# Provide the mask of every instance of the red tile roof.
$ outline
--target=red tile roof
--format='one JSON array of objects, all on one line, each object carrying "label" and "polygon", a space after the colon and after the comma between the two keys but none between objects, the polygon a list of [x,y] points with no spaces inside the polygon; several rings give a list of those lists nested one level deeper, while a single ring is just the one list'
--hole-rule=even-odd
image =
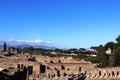
[{"label": "red tile roof", "polygon": [[67,63],[69,62],[64,62],[60,63],[56,62],[58,63],[46,63],[49,65],[55,65],[68,64],[73,64],[71,65],[78,64],[91,64],[88,62],[78,62],[80,63],[75,62],[71,62]]}]

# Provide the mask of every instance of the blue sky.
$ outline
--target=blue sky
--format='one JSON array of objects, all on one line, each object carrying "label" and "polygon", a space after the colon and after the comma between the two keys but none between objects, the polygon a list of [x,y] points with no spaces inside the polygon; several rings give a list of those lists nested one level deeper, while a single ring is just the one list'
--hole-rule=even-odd
[{"label": "blue sky", "polygon": [[101,44],[105,45],[104,44],[109,41],[115,41],[115,39],[120,33],[120,1],[118,0],[0,0],[0,40],[10,41],[13,42],[13,41],[20,42],[30,42],[34,43],[35,42],[38,44],[45,43],[49,43],[49,45],[56,46],[62,48],[71,48],[75,47],[78,48],[83,47],[87,48],[91,46],[95,46]]}]

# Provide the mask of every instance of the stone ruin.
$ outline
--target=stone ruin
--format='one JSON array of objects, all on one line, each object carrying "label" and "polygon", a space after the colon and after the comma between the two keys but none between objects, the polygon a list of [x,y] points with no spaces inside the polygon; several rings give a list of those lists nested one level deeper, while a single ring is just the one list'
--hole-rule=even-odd
[{"label": "stone ruin", "polygon": [[86,75],[88,79],[89,78],[120,78],[120,67],[113,67],[115,68],[111,67],[113,68],[95,68],[91,70],[87,71]]},{"label": "stone ruin", "polygon": [[[86,79],[95,78],[120,78],[120,67],[110,68],[98,68],[97,69],[96,64],[92,64],[91,62],[82,60],[76,58],[68,57],[52,57],[36,55],[32,55],[25,53],[16,54],[8,52],[0,52],[0,75],[3,75],[4,72],[6,78],[12,77],[13,79],[13,75],[15,78],[15,74],[21,72],[23,72],[23,75],[25,75],[25,80],[31,80],[35,79],[40,80],[50,80],[48,79],[57,80],[67,80],[75,75],[74,79],[79,78],[81,74],[85,76]],[[8,72],[5,72],[5,70],[8,70]],[[7,80],[9,79],[5,79]],[[7,77],[6,76],[7,74]]]}]

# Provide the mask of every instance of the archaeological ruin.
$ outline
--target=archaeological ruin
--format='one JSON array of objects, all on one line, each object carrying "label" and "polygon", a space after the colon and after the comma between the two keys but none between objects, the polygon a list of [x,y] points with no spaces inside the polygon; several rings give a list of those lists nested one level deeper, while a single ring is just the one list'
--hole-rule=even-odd
[{"label": "archaeological ruin", "polygon": [[19,53],[19,54],[15,51],[3,51],[1,48],[0,53],[0,80],[70,80],[70,78],[73,78],[73,80],[77,80],[79,78],[84,77],[84,80],[88,80],[94,78],[120,78],[120,67],[110,68],[98,68],[97,69],[96,64],[92,64],[91,62],[82,60],[76,58],[68,57],[52,57],[37,55],[33,55],[25,53]]}]

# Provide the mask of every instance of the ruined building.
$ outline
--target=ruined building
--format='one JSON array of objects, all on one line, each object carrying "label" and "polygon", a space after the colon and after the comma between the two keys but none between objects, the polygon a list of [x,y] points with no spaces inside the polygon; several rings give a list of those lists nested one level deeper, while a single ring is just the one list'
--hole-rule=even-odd
[{"label": "ruined building", "polygon": [[[91,63],[92,62],[81,60],[76,58],[68,57],[51,57],[53,58],[46,56],[36,55],[32,55],[25,53],[19,53],[19,54],[15,51],[4,51],[0,50],[0,80],[4,79],[5,80],[35,80],[33,79],[40,80],[51,80],[49,79],[56,80],[67,80],[72,77],[73,78],[75,79],[80,77],[81,75],[85,75],[86,80],[87,79],[92,78],[120,78],[120,68],[108,68],[100,69],[102,68],[97,68],[96,65]],[[75,75],[75,77],[72,76]]]}]

